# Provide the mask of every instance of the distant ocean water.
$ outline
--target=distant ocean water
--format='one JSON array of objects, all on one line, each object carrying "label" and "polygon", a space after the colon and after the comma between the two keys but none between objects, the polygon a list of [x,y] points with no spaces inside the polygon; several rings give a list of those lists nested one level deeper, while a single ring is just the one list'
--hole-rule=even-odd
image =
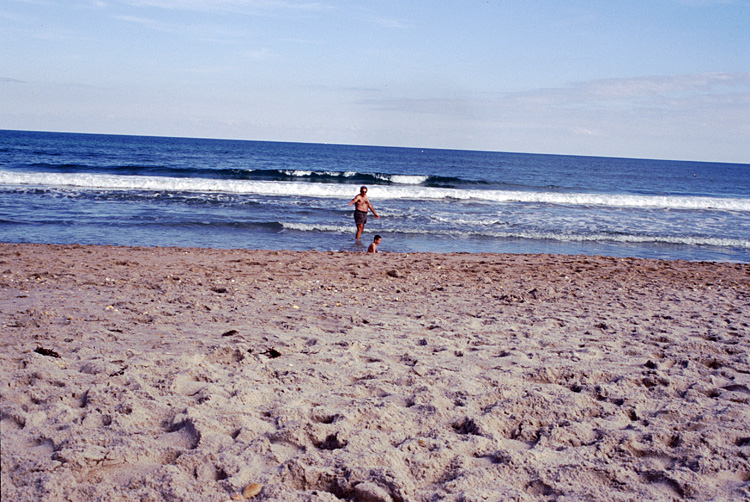
[{"label": "distant ocean water", "polygon": [[[718,261],[750,262],[750,164],[737,164],[361,146],[11,131],[0,131],[0,241],[10,242],[310,250],[364,250],[376,233],[383,236],[382,252],[489,252],[579,254]],[[355,242],[351,200],[363,184],[381,220],[370,216],[361,243]]]}]

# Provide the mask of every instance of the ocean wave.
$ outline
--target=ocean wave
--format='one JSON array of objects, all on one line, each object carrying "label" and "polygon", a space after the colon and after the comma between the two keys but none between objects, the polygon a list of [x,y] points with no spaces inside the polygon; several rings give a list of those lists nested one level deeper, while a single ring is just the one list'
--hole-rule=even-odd
[{"label": "ocean wave", "polygon": [[409,175],[385,173],[365,173],[353,171],[341,171],[302,169],[225,168],[178,167],[155,165],[115,165],[109,166],[65,163],[61,164],[38,162],[29,166],[42,173],[100,175],[155,176],[164,177],[272,181],[306,181],[324,183],[347,183],[399,185],[454,186],[479,183],[453,177],[420,175]]},{"label": "ocean wave", "polygon": [[[706,246],[728,248],[750,249],[750,240],[691,236],[670,236],[598,233],[594,234],[578,234],[567,232],[543,232],[529,231],[507,232],[476,230],[472,229],[462,230],[437,230],[433,228],[406,228],[395,230],[379,229],[378,232],[384,235],[430,235],[435,238],[445,237],[456,238],[484,238],[514,240],[552,241],[563,242],[613,242],[627,244],[660,244],[694,246]],[[351,226],[316,224],[292,223],[280,223],[284,229],[305,232],[350,233]]]},{"label": "ocean wave", "polygon": [[303,232],[317,232],[340,233],[351,233],[352,229],[352,225],[341,225],[313,224],[300,223],[284,222],[280,225],[286,230],[291,230]]},{"label": "ocean wave", "polygon": [[[70,187],[101,190],[122,190],[168,192],[216,192],[276,196],[300,196],[330,198],[349,198],[356,194],[356,188],[350,184],[289,182],[148,176],[125,176],[94,174],[27,173],[0,171],[0,184],[15,186],[54,187]],[[370,187],[370,197],[382,200],[450,200],[501,203],[531,203],[576,206],[602,206],[607,207],[737,211],[750,212],[750,199],[676,195],[606,194],[596,193],[564,193],[548,191],[528,191],[444,188],[417,185],[405,186],[380,186]]]},{"label": "ocean wave", "polygon": [[517,233],[505,232],[490,233],[482,234],[487,237],[502,238],[515,238],[535,240],[544,240],[574,242],[615,242],[633,244],[662,244],[696,246],[705,246],[750,249],[750,240],[705,237],[687,236],[666,236],[622,234],[579,234],[544,232],[521,232]]},{"label": "ocean wave", "polygon": [[[348,171],[328,171],[298,170],[262,170],[254,169],[247,171],[247,179],[259,178],[269,180],[282,181],[286,179],[291,179],[303,181],[307,180],[321,182],[338,182],[343,181],[347,183],[354,182],[365,184],[389,184],[418,185],[430,182],[438,182],[443,178],[434,176],[420,175],[401,175],[381,173],[363,173]],[[453,182],[457,183],[461,181],[454,178]]]}]

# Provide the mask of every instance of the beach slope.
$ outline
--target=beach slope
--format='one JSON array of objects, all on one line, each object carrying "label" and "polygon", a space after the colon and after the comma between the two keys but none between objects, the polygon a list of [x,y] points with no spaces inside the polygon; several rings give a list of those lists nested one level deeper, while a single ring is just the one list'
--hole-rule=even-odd
[{"label": "beach slope", "polygon": [[2,450],[2,499],[17,501],[224,501],[245,499],[282,501],[679,500],[726,500],[750,498],[750,265],[573,256],[465,254],[387,254],[0,244],[0,407]]}]

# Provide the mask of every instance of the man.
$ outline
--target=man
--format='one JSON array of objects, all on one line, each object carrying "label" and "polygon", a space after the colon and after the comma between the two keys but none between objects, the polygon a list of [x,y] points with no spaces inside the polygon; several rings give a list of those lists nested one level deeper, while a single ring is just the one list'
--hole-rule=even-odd
[{"label": "man", "polygon": [[349,203],[350,207],[353,203],[355,205],[354,218],[357,229],[355,239],[360,240],[365,225],[367,221],[368,210],[371,210],[375,217],[379,220],[379,216],[375,211],[367,197],[367,187],[363,186],[360,189],[360,193]]}]

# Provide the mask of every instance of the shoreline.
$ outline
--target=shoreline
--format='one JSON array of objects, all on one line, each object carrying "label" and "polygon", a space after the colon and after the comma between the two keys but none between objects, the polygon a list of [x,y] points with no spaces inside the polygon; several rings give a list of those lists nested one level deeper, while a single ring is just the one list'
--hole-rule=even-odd
[{"label": "shoreline", "polygon": [[532,500],[571,499],[650,500],[741,498],[750,496],[750,360],[750,264],[569,255],[466,253],[378,253],[0,243],[0,324],[2,328],[2,498],[17,500],[170,500],[227,501],[253,482],[263,485],[257,500],[324,501]]},{"label": "shoreline", "polygon": [[[487,256],[515,256],[602,259],[668,262],[719,264],[750,266],[750,261],[742,261],[727,259],[699,259],[637,256],[637,255],[593,253],[589,254],[580,252],[526,251],[409,251],[390,250],[385,246],[380,248],[377,254],[397,256],[454,256],[468,255]],[[10,245],[15,246],[47,246],[64,248],[75,247],[139,249],[170,250],[178,251],[185,250],[210,250],[222,252],[300,253],[337,254],[356,254],[365,253],[370,242],[369,238],[379,232],[373,230],[359,242],[352,240],[349,247],[345,247],[338,249],[312,249],[258,248],[195,246],[178,244],[172,245],[151,244],[141,245],[117,244],[49,243],[0,241],[0,246]]]}]

